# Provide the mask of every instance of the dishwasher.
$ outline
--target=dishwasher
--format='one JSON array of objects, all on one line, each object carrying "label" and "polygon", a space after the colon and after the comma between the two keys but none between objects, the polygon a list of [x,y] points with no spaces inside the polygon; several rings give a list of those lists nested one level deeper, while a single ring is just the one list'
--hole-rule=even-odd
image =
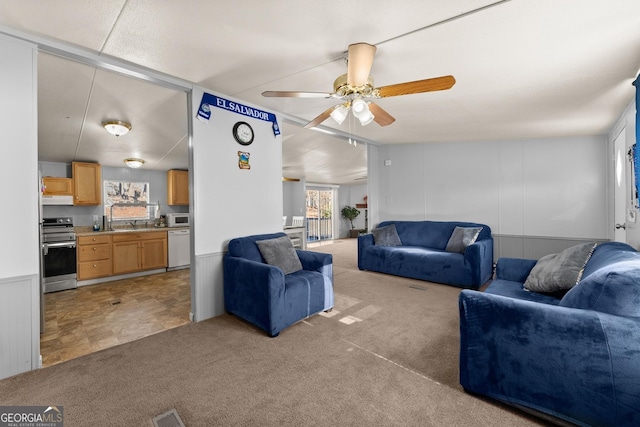
[{"label": "dishwasher", "polygon": [[190,265],[190,229],[181,229],[177,230],[168,230],[168,270],[172,270],[184,268],[188,268]]}]

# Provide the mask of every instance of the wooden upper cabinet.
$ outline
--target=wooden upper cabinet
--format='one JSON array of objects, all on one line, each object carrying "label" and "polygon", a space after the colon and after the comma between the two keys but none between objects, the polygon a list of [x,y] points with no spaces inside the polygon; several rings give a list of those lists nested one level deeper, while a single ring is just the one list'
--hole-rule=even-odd
[{"label": "wooden upper cabinet", "polygon": [[74,196],[74,205],[98,205],[102,203],[101,196],[101,168],[99,163],[72,162]]},{"label": "wooden upper cabinet", "polygon": [[167,201],[168,205],[189,205],[189,178],[188,171],[180,170],[169,170],[167,173]]},{"label": "wooden upper cabinet", "polygon": [[47,177],[42,178],[45,189],[42,195],[49,196],[73,196],[73,183],[71,178]]}]

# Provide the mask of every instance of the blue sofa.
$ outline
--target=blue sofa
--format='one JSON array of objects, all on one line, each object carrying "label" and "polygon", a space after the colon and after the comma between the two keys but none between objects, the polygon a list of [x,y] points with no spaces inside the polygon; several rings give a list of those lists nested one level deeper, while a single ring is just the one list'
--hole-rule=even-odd
[{"label": "blue sofa", "polygon": [[[373,234],[359,235],[358,240],[358,269],[367,270],[467,288],[477,289],[491,278],[493,271],[493,240],[490,227],[483,224],[449,221],[445,222],[431,221],[384,221],[379,224],[378,229],[393,224],[402,243],[400,246],[377,246]],[[474,244],[469,245],[463,253],[447,252],[445,248],[456,226],[461,227],[483,227]]]},{"label": "blue sofa", "polygon": [[265,331],[272,337],[277,336],[282,330],[295,323],[320,312],[332,309],[334,305],[332,255],[307,251],[295,250],[304,269],[285,275],[280,268],[266,263],[256,243],[257,241],[277,238],[287,235],[284,233],[274,233],[231,239],[223,261],[224,275],[223,281],[225,310],[243,319]]},{"label": "blue sofa", "polygon": [[537,261],[501,257],[497,263],[495,279],[485,292],[463,290],[459,298],[460,320],[460,382],[465,390],[494,398],[507,403],[539,411],[579,425],[616,426],[640,426],[640,253],[624,243],[609,242],[598,245],[587,262],[580,281],[562,296],[530,292],[523,289],[523,284]]}]

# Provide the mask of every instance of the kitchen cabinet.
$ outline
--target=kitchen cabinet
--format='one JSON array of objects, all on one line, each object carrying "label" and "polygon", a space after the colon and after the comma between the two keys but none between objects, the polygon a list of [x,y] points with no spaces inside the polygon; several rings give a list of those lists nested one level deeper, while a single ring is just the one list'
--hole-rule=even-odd
[{"label": "kitchen cabinet", "polygon": [[111,275],[112,268],[111,255],[111,235],[93,235],[89,236],[80,236],[77,240],[77,258],[78,262],[77,275],[77,280],[87,280]]},{"label": "kitchen cabinet", "polygon": [[98,205],[102,203],[101,196],[101,169],[100,164],[94,163],[76,162],[72,162],[72,171],[74,192],[74,205]]},{"label": "kitchen cabinet", "polygon": [[180,170],[169,170],[167,173],[167,197],[168,205],[189,205],[189,178],[188,171]]},{"label": "kitchen cabinet", "polygon": [[159,231],[157,232],[132,232],[116,234],[112,236],[112,250],[113,274],[122,274],[167,267],[167,231]]},{"label": "kitchen cabinet", "polygon": [[42,177],[44,188],[43,196],[73,196],[73,182],[71,178],[47,177]]}]

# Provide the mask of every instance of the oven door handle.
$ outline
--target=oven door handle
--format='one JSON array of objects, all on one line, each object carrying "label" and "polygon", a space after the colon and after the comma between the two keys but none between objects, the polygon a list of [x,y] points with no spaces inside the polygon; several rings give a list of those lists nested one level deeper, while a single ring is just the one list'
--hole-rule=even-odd
[{"label": "oven door handle", "polygon": [[45,243],[46,247],[45,250],[45,254],[48,253],[48,249],[53,248],[75,248],[76,246],[76,242],[70,242],[65,242],[49,243]]}]

